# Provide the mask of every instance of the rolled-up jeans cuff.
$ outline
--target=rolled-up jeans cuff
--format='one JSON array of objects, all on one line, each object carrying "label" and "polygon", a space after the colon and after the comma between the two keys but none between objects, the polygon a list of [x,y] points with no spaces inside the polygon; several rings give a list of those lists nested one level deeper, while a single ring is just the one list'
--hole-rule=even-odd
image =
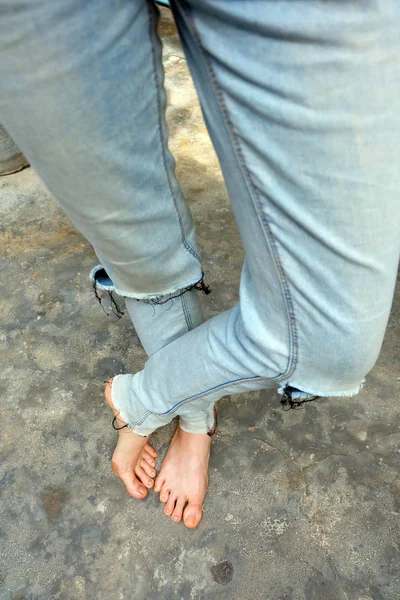
[{"label": "rolled-up jeans cuff", "polygon": [[141,402],[133,392],[132,385],[134,375],[128,374],[122,375],[116,375],[113,379],[111,393],[112,401],[114,408],[118,411],[120,419],[126,423],[132,432],[141,436],[148,436],[160,427],[166,425],[176,416],[172,414],[166,415],[156,414],[147,409]]},{"label": "rolled-up jeans cuff", "polygon": [[180,428],[187,433],[196,434],[209,434],[213,432],[215,427],[215,422],[214,403],[211,403],[206,409],[195,409],[191,412],[187,411],[183,414],[180,415]]}]

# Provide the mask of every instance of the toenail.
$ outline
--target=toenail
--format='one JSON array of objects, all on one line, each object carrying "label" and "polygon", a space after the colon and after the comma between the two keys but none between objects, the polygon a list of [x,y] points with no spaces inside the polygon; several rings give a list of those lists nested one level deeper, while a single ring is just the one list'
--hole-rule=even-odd
[{"label": "toenail", "polygon": [[141,487],[139,487],[139,492],[140,494],[144,494],[146,492],[145,488]]},{"label": "toenail", "polygon": [[152,477],[153,476],[157,475],[156,474],[156,473],[153,469],[151,472]]},{"label": "toenail", "polygon": [[179,520],[179,517],[177,516],[173,516],[173,520],[176,522],[180,521]]},{"label": "toenail", "polygon": [[152,480],[148,480],[148,485],[151,486],[152,486],[153,483]]},{"label": "toenail", "polygon": [[193,525],[195,524],[196,520],[196,519],[195,515],[189,515],[186,520],[188,524]]}]

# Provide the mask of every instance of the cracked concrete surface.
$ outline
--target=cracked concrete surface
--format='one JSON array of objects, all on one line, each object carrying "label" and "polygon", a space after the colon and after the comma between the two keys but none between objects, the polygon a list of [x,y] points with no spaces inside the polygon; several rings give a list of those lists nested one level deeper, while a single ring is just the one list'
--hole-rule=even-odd
[{"label": "cracked concrete surface", "polygon": [[[105,316],[92,294],[87,275],[96,261],[92,250],[47,194],[31,169],[1,179],[1,351],[1,511],[0,600],[157,600],[234,599],[291,600],[397,600],[400,596],[399,548],[400,488],[400,427],[399,402],[400,296],[398,291],[380,359],[359,396],[348,399],[323,399],[296,411],[282,412],[275,392],[253,393],[220,401],[220,427],[213,444],[210,473],[210,487],[200,528],[192,532],[164,517],[158,499],[152,492],[144,503],[132,500],[111,471],[110,460],[115,440],[109,412],[102,399],[103,381],[115,373],[140,369],[146,357],[126,315],[122,320]],[[163,25],[172,148],[178,160],[178,174],[196,220],[205,269],[214,292],[203,301],[208,317],[236,302],[242,252],[215,156],[212,151],[173,25],[165,11]],[[174,425],[157,432],[153,441],[161,456],[165,453]]]}]

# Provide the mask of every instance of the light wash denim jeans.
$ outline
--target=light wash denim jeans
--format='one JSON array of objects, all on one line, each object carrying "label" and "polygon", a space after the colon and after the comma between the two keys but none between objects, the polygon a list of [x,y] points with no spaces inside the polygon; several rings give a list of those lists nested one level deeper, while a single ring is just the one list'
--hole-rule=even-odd
[{"label": "light wash denim jeans", "polygon": [[288,399],[317,396],[353,396],[379,355],[391,305],[400,251],[400,3],[390,0],[349,2],[302,0],[175,0],[172,5],[180,35],[223,173],[246,253],[240,284],[240,303],[204,323],[195,290],[183,292],[201,280],[202,270],[191,216],[174,173],[174,161],[168,149],[160,42],[156,32],[157,10],[151,0],[0,0],[0,120],[80,231],[92,242],[104,270],[92,272],[99,285],[124,295],[135,326],[150,356],[142,372],[114,378],[113,401],[132,430],[144,436],[179,414],[184,430],[202,433],[211,428],[213,403],[226,394],[278,386]]}]

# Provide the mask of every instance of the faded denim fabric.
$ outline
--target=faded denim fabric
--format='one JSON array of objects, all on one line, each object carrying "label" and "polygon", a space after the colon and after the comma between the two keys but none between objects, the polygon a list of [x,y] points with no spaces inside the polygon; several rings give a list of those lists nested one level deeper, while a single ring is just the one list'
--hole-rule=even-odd
[{"label": "faded denim fabric", "polygon": [[204,323],[193,306],[195,327],[190,328],[178,294],[201,280],[202,272],[192,219],[174,174],[174,161],[168,150],[160,43],[156,33],[156,8],[150,0],[65,0],[60,4],[49,0],[0,0],[0,120],[81,232],[91,241],[115,291],[136,303],[176,295],[173,305],[182,320],[176,336],[164,345],[162,332],[168,325],[168,312],[158,311],[154,327],[147,327],[149,316],[130,309],[136,329],[149,333],[144,345],[154,349],[142,372],[115,377],[112,399],[132,430],[144,436],[179,414],[192,432],[202,433],[208,429],[213,405],[222,395],[276,386],[293,397],[355,395],[379,355],[392,301],[400,250],[400,72],[398,61],[400,46],[400,3],[389,0],[354,2],[299,0],[176,0],[171,4],[214,146],[217,152],[246,253],[240,285],[240,304]]}]

